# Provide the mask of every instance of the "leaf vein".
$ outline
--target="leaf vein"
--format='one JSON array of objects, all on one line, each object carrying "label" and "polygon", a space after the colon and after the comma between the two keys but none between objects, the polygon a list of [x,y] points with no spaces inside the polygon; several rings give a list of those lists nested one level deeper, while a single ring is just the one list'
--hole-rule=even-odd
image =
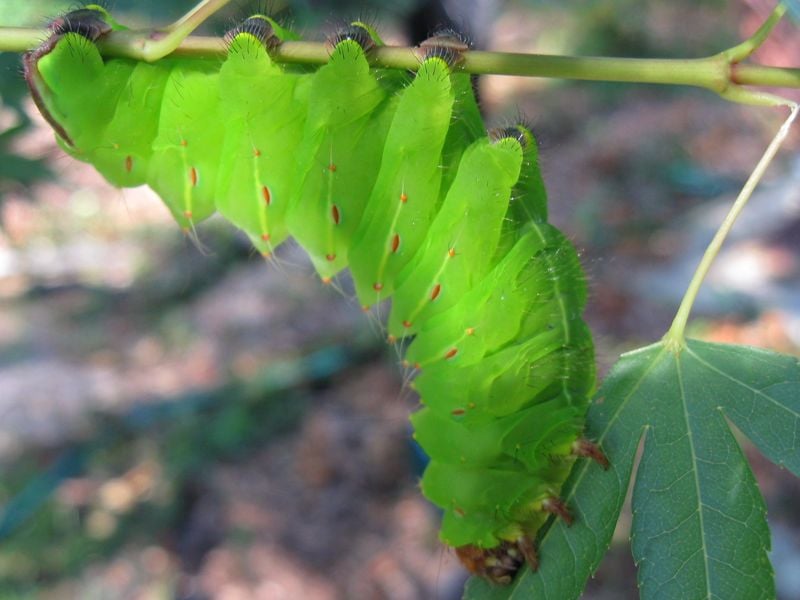
[{"label": "leaf vein", "polygon": [[[700,523],[700,531],[701,547],[703,556],[706,591],[706,596],[709,597],[711,588],[709,567],[708,562],[708,552],[703,513],[699,508],[702,507],[702,496],[696,467],[693,472],[698,505],[698,512]],[[692,459],[694,460],[697,456],[689,418],[685,387],[681,365],[681,361],[676,361],[676,372],[679,386],[682,409],[687,432],[687,437],[690,447]]]}]

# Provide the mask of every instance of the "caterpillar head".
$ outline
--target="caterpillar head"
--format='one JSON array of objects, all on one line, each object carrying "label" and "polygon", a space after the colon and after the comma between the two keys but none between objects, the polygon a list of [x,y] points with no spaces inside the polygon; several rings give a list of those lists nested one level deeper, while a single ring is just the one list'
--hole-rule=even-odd
[{"label": "caterpillar head", "polygon": [[527,562],[534,571],[538,569],[538,558],[532,541],[527,536],[515,541],[506,541],[493,548],[484,548],[474,545],[461,546],[455,549],[458,557],[464,567],[472,573],[498,585],[508,585],[522,565]]}]

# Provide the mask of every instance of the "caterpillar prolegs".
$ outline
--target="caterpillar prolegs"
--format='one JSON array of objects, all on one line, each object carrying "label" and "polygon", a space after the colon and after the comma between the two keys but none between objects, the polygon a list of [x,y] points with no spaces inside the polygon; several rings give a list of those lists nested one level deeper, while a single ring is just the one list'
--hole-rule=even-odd
[{"label": "caterpillar prolegs", "polygon": [[359,300],[365,309],[391,298],[388,338],[407,347],[405,361],[419,372],[414,382],[424,407],[412,416],[416,439],[431,458],[421,483],[423,494],[444,511],[440,536],[473,572],[505,584],[524,561],[536,569],[535,535],[551,512],[571,522],[572,515],[557,495],[576,456],[591,456],[604,464],[603,454],[580,434],[595,375],[592,340],[582,316],[587,294],[581,267],[572,244],[547,221],[547,203],[533,135],[525,124],[486,132],[467,75],[455,68],[465,47],[450,33],[438,35],[419,46],[420,66],[415,76],[369,67],[369,49],[383,43],[370,27],[356,22],[330,39],[330,62],[316,70],[273,62],[272,50],[293,35],[266,16],[253,16],[227,35],[228,50],[225,59],[167,58],[152,64],[125,59],[103,59],[94,41],[120,27],[104,9],[90,5],[55,22],[48,40],[24,57],[25,74],[34,99],[67,153],[91,164],[115,186],[150,185],[185,229],[216,211],[247,233],[266,256],[291,235],[305,248],[324,282],[349,266]]}]

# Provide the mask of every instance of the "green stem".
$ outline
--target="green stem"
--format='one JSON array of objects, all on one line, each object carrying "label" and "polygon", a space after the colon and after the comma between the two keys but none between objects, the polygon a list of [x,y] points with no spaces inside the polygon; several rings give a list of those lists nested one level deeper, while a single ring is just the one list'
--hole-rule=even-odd
[{"label": "green stem", "polygon": [[771,67],[767,68],[754,65],[737,64],[732,66],[730,77],[732,82],[739,85],[748,86],[778,87],[787,88],[796,88],[800,87],[800,69],[789,68]]},{"label": "green stem", "polygon": [[787,11],[787,7],[781,2],[752,36],[743,42],[723,52],[732,64],[741,62],[753,54],[766,40],[771,32]]},{"label": "green stem", "polygon": [[787,106],[791,108],[790,114],[772,140],[742,189],[705,252],[695,272],[671,326],[664,338],[667,347],[676,352],[685,344],[685,330],[688,318],[701,286],[731,229],[744,208],[787,135],[798,113],[799,105],[781,98],[762,93],[747,94],[746,90],[740,90],[736,92],[740,97],[733,99],[739,102],[762,105]]},{"label": "green stem", "polygon": [[0,52],[25,52],[31,50],[43,42],[49,35],[47,31],[43,30],[15,27],[0,27]]},{"label": "green stem", "polygon": [[719,56],[697,59],[648,59],[556,56],[482,52],[474,51],[465,55],[464,64],[468,72],[481,74],[529,75],[582,80],[690,85],[720,91],[728,85],[728,67]]},{"label": "green stem", "polygon": [[[463,69],[470,73],[583,80],[694,86],[721,92],[731,85],[800,88],[800,68],[783,68],[753,65],[730,65],[723,54],[698,59],[647,59],[600,57],[587,57],[471,51],[464,53]],[[158,41],[146,40],[139,31],[115,31],[97,42],[104,56],[150,60],[162,53],[164,48],[173,46],[175,37],[171,35]],[[277,61],[290,63],[323,64],[329,60],[330,50],[324,42],[287,41],[274,50],[274,57]],[[44,29],[0,28],[0,52],[25,52],[38,46],[49,34]],[[415,48],[386,46],[375,49],[369,57],[375,67],[415,70],[420,64]],[[171,51],[177,56],[224,57],[226,50],[223,40],[216,37],[192,36],[184,39]]]}]

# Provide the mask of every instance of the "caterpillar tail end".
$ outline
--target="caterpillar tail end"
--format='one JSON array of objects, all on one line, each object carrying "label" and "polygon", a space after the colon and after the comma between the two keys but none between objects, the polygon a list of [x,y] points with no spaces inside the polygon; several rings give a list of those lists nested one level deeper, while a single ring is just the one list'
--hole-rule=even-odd
[{"label": "caterpillar tail end", "polygon": [[[461,562],[468,571],[497,585],[506,585],[510,583],[519,569],[526,563],[533,572],[537,571],[539,567],[539,558],[535,543],[532,537],[528,535],[523,535],[512,541],[507,540],[492,548],[485,548],[475,545],[466,545],[455,548],[456,554]],[[565,503],[559,497],[551,496],[542,501],[540,510],[558,517],[568,526],[573,525],[574,519]]]},{"label": "caterpillar tail end", "polygon": [[505,541],[492,548],[484,548],[474,545],[466,545],[455,548],[456,554],[461,562],[468,571],[497,585],[509,585],[518,571],[526,562],[533,571],[539,570],[539,560],[534,541],[529,536],[522,536],[515,541]]}]

